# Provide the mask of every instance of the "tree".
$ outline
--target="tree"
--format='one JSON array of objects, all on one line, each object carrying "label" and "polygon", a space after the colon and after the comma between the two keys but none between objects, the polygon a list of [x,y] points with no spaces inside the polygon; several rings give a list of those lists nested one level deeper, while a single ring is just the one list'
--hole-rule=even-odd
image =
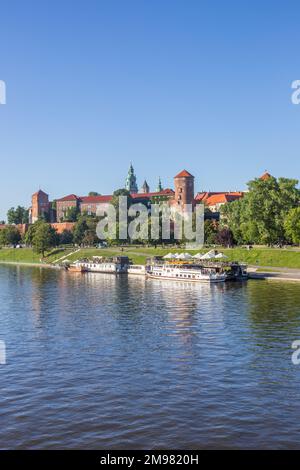
[{"label": "tree", "polygon": [[119,198],[120,196],[127,197],[127,207],[129,207],[131,205],[132,201],[132,199],[129,191],[125,189],[122,188],[115,191],[114,191],[111,203],[115,208],[118,215],[119,207]]},{"label": "tree", "polygon": [[204,235],[205,243],[211,245],[209,244],[214,244],[216,243],[216,239],[218,232],[218,224],[213,220],[205,220],[204,225]]},{"label": "tree", "polygon": [[15,245],[19,243],[21,239],[21,237],[20,233],[15,226],[9,226],[7,227],[6,227],[0,231],[0,245]]},{"label": "tree", "polygon": [[284,228],[285,226],[285,231],[287,238],[291,240],[294,244],[300,244],[300,207],[296,207],[298,208],[291,209],[288,214],[285,221]]},{"label": "tree", "polygon": [[32,244],[33,248],[37,253],[41,253],[44,258],[45,251],[57,244],[57,234],[55,229],[48,224],[44,222],[40,222],[37,227],[33,235]]},{"label": "tree", "polygon": [[232,231],[228,228],[222,228],[217,234],[216,239],[217,243],[225,247],[232,247],[234,244],[234,239]]},{"label": "tree", "polygon": [[31,246],[32,244],[34,235],[39,225],[45,223],[45,222],[41,220],[37,220],[35,223],[30,225],[24,237],[24,240],[25,244]]},{"label": "tree", "polygon": [[100,194],[98,192],[94,191],[90,191],[88,194],[88,196],[100,196]]},{"label": "tree", "polygon": [[65,230],[60,234],[59,239],[60,244],[69,244],[73,243],[73,233],[70,231],[65,229]]},{"label": "tree", "polygon": [[79,210],[77,206],[73,206],[75,207],[70,207],[65,211],[63,219],[65,221],[72,222],[76,222],[79,214]]},{"label": "tree", "polygon": [[74,242],[79,245],[81,245],[83,242],[83,238],[84,240],[85,233],[88,229],[88,226],[85,217],[80,217],[76,224],[74,228],[73,235]]},{"label": "tree", "polygon": [[8,224],[23,224],[28,223],[29,219],[29,212],[26,208],[19,206],[18,205],[16,209],[13,207],[8,210],[7,215]]},{"label": "tree", "polygon": [[270,245],[284,242],[286,238],[285,224],[285,220],[289,211],[299,205],[300,199],[300,193],[297,187],[298,181],[294,179],[278,178],[271,177],[265,180],[256,179],[248,183],[249,190],[242,199],[224,205],[222,209],[222,223],[230,227],[237,242],[266,244]]},{"label": "tree", "polygon": [[89,229],[84,232],[84,236],[82,240],[83,245],[90,246],[94,245],[99,241],[95,230],[94,230]]}]

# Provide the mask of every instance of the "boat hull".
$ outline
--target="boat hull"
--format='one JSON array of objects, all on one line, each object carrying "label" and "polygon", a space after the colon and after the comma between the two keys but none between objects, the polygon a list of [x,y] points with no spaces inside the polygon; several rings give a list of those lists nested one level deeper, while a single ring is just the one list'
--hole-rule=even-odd
[{"label": "boat hull", "polygon": [[211,277],[194,278],[180,277],[160,275],[157,275],[149,273],[145,276],[148,278],[159,280],[178,281],[183,282],[204,283],[220,283],[225,282],[226,279],[224,275],[224,277],[213,278]]}]

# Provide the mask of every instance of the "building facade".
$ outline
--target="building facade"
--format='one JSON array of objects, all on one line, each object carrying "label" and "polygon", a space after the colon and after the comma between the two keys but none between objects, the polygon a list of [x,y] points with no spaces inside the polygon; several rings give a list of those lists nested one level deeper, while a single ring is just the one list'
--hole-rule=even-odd
[{"label": "building facade", "polygon": [[51,206],[49,200],[49,196],[44,191],[40,190],[39,190],[32,195],[31,203],[31,207],[29,209],[29,222],[32,223],[36,222],[39,218],[44,218],[49,221],[50,215],[50,210]]},{"label": "building facade", "polygon": [[[192,207],[199,203],[205,204],[210,210],[216,214],[218,213],[222,205],[243,197],[244,192],[205,192],[194,194],[194,176],[186,170],[183,170],[174,177],[174,190],[170,188],[163,189],[160,177],[156,192],[151,192],[146,179],[140,191],[138,193],[136,174],[131,163],[125,183],[125,188],[129,191],[134,202],[146,204],[148,206],[151,204],[167,203],[173,211],[180,211],[184,210],[186,205],[192,205]],[[47,194],[41,190],[32,195],[32,205],[30,209],[30,223],[34,223],[37,220],[42,217],[49,221],[56,224],[68,221],[68,212],[71,210],[80,214],[95,215],[100,208],[104,211],[112,199],[113,195],[102,195],[78,196],[75,194],[70,194],[54,201],[55,204],[51,203]],[[266,172],[260,179],[266,179],[271,176]]]}]

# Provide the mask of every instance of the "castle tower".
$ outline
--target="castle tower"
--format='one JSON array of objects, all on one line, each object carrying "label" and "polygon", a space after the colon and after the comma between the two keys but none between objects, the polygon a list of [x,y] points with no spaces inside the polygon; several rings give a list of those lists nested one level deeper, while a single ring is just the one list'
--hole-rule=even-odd
[{"label": "castle tower", "polygon": [[140,190],[141,193],[148,193],[150,192],[150,188],[146,180],[145,180]]},{"label": "castle tower", "polygon": [[38,191],[32,195],[32,204],[30,213],[31,217],[30,218],[30,222],[32,223],[36,222],[39,218],[43,216],[47,218],[49,215],[50,207],[49,198],[47,194],[41,190]]},{"label": "castle tower", "polygon": [[138,189],[137,185],[136,178],[132,164],[130,164],[130,165],[127,177],[126,179],[125,188],[126,189],[132,194],[133,193],[138,193]]},{"label": "castle tower", "polygon": [[175,195],[175,204],[182,207],[186,204],[193,204],[194,198],[194,176],[185,170],[183,170],[178,174],[174,177]]},{"label": "castle tower", "polygon": [[159,192],[161,192],[163,190],[160,177],[159,176],[158,185],[156,191]]}]

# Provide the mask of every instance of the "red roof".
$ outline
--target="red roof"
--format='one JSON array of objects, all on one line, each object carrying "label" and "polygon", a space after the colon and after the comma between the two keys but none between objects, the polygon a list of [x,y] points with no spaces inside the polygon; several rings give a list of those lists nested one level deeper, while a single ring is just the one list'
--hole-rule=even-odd
[{"label": "red roof", "polygon": [[42,194],[48,196],[48,194],[41,190],[39,190],[32,195],[33,196]]},{"label": "red roof", "polygon": [[190,174],[187,170],[184,170],[182,171],[175,176],[174,178],[189,177],[194,177],[194,176]]},{"label": "red roof", "polygon": [[169,195],[172,196],[174,195],[174,191],[172,189],[168,188],[165,189],[159,192],[140,193],[135,193],[131,194],[131,197],[134,198],[149,198],[154,197],[165,196]]},{"label": "red roof", "polygon": [[99,203],[110,202],[112,198],[112,196],[110,195],[100,195],[96,196],[86,196],[80,197],[80,201],[84,203]]},{"label": "red roof", "polygon": [[64,197],[56,200],[57,201],[61,202],[66,201],[77,201],[78,199],[78,198],[75,194],[71,194],[69,195]]},{"label": "red roof", "polygon": [[272,175],[270,173],[266,172],[259,178],[264,181],[272,177]]},{"label": "red roof", "polygon": [[218,204],[229,202],[231,202],[242,197],[243,197],[244,193],[242,192],[206,192],[202,193],[198,193],[194,199],[198,202],[203,202],[208,206],[212,206]]}]

